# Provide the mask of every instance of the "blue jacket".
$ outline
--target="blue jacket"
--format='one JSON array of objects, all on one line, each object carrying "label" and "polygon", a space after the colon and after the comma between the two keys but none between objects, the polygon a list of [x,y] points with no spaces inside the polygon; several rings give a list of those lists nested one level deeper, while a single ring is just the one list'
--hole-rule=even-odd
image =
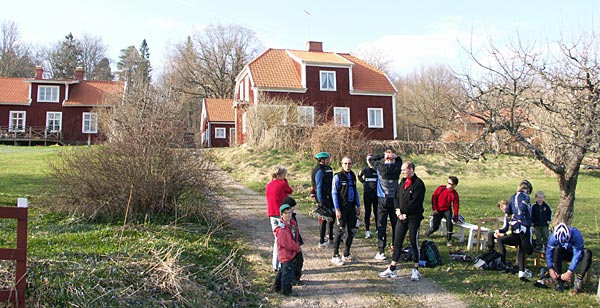
[{"label": "blue jacket", "polygon": [[[510,219],[509,224],[511,226],[511,230],[515,233],[525,232],[526,229],[531,227],[532,223],[531,218],[531,214],[530,197],[525,192],[519,191],[512,196],[509,200],[508,204],[505,210],[505,214],[512,215],[511,221]],[[504,233],[508,232],[507,227],[499,230]]]},{"label": "blue jacket", "polygon": [[547,267],[549,268],[553,268],[553,260],[554,248],[560,246],[564,249],[573,254],[573,256],[568,269],[569,271],[573,272],[581,260],[583,256],[584,245],[584,241],[581,232],[577,228],[573,227],[569,227],[571,236],[570,240],[568,242],[561,244],[558,241],[553,235],[550,236],[547,244],[546,253],[545,252]]}]

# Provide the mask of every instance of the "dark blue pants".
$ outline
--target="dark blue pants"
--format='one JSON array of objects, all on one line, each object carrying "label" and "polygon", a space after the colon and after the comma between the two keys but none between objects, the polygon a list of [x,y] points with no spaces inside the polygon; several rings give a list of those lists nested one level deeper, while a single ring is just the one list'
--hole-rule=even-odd
[{"label": "dark blue pants", "polygon": [[389,216],[390,223],[392,227],[392,244],[394,241],[396,226],[397,217],[395,213],[394,204],[394,198],[378,198],[377,224],[378,249],[380,253],[384,253],[384,250],[387,243],[387,237],[386,233],[387,229],[387,220]]},{"label": "dark blue pants", "polygon": [[280,263],[280,269],[278,270],[276,278],[274,284],[274,288],[277,292],[281,291],[283,295],[288,295],[292,293],[292,283],[296,275],[295,276],[294,263],[294,259],[285,263]]}]

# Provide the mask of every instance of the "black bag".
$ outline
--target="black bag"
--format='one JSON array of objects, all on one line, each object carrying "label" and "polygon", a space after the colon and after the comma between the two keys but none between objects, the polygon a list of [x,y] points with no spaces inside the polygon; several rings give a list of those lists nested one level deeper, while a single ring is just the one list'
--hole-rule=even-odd
[{"label": "black bag", "polygon": [[486,270],[502,270],[507,269],[505,265],[501,260],[501,256],[498,252],[494,251],[490,251],[476,257],[474,261],[475,267],[480,268]]},{"label": "black bag", "polygon": [[443,260],[435,243],[428,240],[422,242],[420,250],[420,258],[422,261],[426,261],[426,267],[435,267],[443,264]]}]

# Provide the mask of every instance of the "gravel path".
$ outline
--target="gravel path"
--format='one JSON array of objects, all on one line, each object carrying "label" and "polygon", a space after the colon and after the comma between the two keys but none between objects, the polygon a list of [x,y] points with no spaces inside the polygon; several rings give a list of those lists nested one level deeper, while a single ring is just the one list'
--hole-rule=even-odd
[{"label": "gravel path", "polygon": [[[410,263],[399,262],[398,279],[381,279],[376,274],[385,269],[390,261],[380,261],[373,258],[376,252],[376,238],[364,239],[364,227],[361,228],[353,243],[351,252],[356,260],[350,264],[342,266],[336,266],[330,263],[332,248],[318,248],[318,221],[304,213],[298,213],[298,221],[305,243],[302,248],[305,260],[303,278],[304,286],[293,286],[294,296],[280,300],[280,307],[319,307],[323,308],[362,307],[440,307],[451,308],[468,307],[457,297],[448,293],[434,282],[426,277],[426,269],[421,271],[423,278],[417,282],[410,281]],[[271,253],[273,237],[266,214],[265,196],[240,185],[224,173],[220,176],[224,193],[220,195],[221,206],[227,208],[234,225],[246,234],[253,249],[247,257],[249,261],[271,268]],[[272,297],[284,297],[273,293]]]}]

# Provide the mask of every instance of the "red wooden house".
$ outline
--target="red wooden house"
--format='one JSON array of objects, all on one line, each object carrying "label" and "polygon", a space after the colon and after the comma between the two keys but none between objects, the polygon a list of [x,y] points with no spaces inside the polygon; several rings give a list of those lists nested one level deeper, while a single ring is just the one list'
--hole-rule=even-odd
[{"label": "red wooden house", "polygon": [[235,143],[235,124],[234,119],[235,115],[232,106],[232,100],[229,99],[204,98],[202,102],[201,129],[201,139],[202,147],[227,147]]},{"label": "red wooden house", "polygon": [[97,114],[93,109],[99,107],[108,107],[122,99],[125,85],[123,81],[89,81],[83,79],[84,73],[83,68],[76,68],[75,79],[42,79],[43,69],[38,65],[35,78],[0,78],[0,142],[19,144],[57,143],[62,144],[87,144],[94,143],[98,140]]},{"label": "red wooden house", "polygon": [[384,140],[396,139],[396,111],[395,95],[397,91],[385,74],[364,61],[346,53],[323,52],[322,42],[308,42],[308,50],[269,49],[250,62],[236,78],[234,101],[237,144],[244,144],[247,130],[246,111],[253,106],[257,106],[268,98],[285,98],[301,103],[297,110],[298,121],[305,125],[313,126],[321,123],[315,123],[315,119],[324,118],[326,122],[333,120],[335,124],[360,129],[369,139]]}]

